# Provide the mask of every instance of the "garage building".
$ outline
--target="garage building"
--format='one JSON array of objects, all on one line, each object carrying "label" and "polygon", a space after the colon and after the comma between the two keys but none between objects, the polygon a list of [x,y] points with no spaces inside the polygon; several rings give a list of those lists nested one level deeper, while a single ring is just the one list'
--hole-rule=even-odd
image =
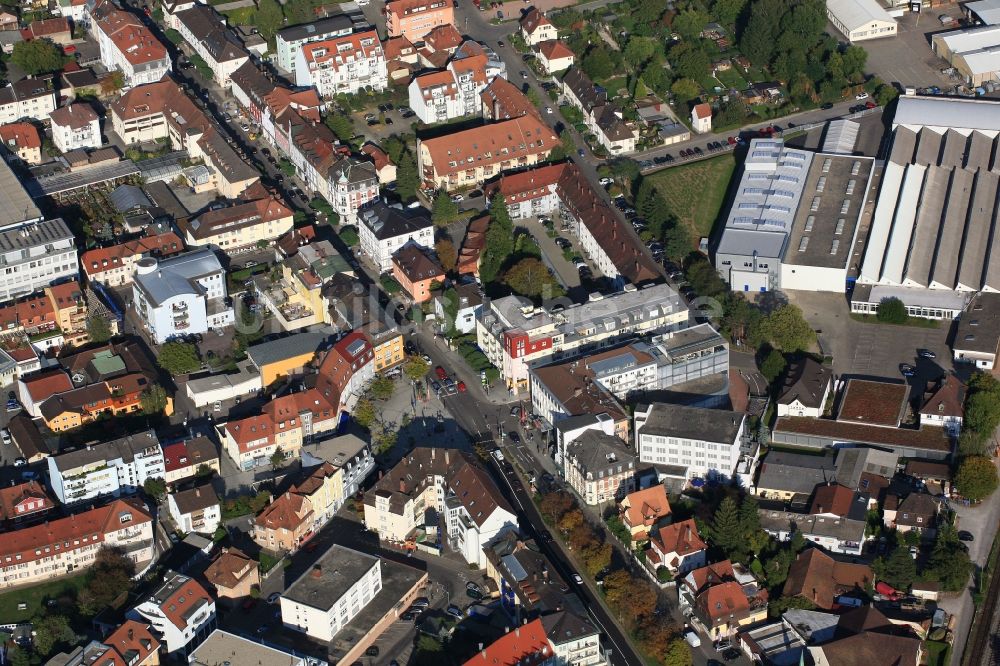
[{"label": "garage building", "polygon": [[877,38],[895,36],[897,32],[897,25],[895,19],[875,0],[827,0],[827,10],[828,18],[839,31],[851,42],[855,42]]},{"label": "garage building", "polygon": [[974,28],[950,31],[932,36],[932,48],[936,54],[954,67],[964,78],[968,85],[978,86],[991,81],[1000,81],[1000,25],[987,25]]}]

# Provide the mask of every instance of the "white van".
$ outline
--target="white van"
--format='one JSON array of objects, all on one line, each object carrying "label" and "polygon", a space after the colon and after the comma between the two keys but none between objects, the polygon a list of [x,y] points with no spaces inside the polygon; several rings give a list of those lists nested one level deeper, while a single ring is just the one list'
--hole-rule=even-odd
[{"label": "white van", "polygon": [[689,630],[685,633],[684,637],[686,641],[690,646],[696,648],[701,646],[701,642],[700,638],[694,630]]}]

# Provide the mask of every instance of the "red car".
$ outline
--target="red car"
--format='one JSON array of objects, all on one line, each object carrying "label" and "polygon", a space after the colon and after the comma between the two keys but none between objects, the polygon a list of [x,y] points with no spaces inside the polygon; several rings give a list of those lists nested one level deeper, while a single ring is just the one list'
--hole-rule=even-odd
[{"label": "red car", "polygon": [[460,392],[466,392],[467,388],[464,382],[460,380],[457,384],[457,390]]},{"label": "red car", "polygon": [[870,101],[866,102],[865,107],[868,109],[872,109],[876,107],[877,106],[874,102],[869,100]]},{"label": "red car", "polygon": [[443,381],[448,377],[447,373],[442,366],[435,366],[435,373],[439,380]]}]

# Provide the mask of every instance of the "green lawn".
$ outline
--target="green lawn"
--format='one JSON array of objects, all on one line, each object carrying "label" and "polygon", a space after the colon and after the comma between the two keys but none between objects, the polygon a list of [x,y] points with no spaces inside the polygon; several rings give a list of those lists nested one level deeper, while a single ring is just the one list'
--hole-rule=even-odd
[{"label": "green lawn", "polygon": [[735,167],[735,162],[732,152],[713,158],[686,165],[666,169],[649,176],[667,203],[671,211],[681,222],[690,228],[696,242],[698,238],[710,235],[712,228],[723,204],[728,186]]},{"label": "green lawn", "polygon": [[747,82],[740,74],[737,68],[733,68],[725,71],[719,71],[717,77],[727,89],[746,90],[748,86]]},{"label": "green lawn", "polygon": [[[0,594],[0,615],[9,623],[26,621],[43,613],[45,600],[58,598],[62,595],[75,596],[77,591],[87,583],[87,574],[80,574],[74,576],[63,578],[46,583],[9,591]],[[27,604],[26,610],[17,610],[21,603]]]},{"label": "green lawn", "polygon": [[926,665],[931,666],[948,666],[950,659],[951,645],[942,641],[931,641],[929,640],[925,642],[925,648],[927,655]]}]

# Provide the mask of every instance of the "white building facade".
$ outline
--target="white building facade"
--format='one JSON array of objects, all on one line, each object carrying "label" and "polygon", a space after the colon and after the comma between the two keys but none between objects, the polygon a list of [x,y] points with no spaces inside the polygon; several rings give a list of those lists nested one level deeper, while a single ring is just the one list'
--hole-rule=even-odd
[{"label": "white building facade", "polygon": [[72,104],[56,110],[50,116],[53,144],[64,153],[76,149],[97,148],[102,145],[102,140],[99,117],[89,105],[83,104]]},{"label": "white building facade", "polygon": [[661,403],[641,406],[634,411],[634,429],[640,462],[686,466],[688,478],[716,477],[731,478],[735,472],[740,459],[744,432],[745,414],[724,410],[700,408]]},{"label": "white building facade", "polygon": [[339,94],[355,94],[362,89],[381,91],[388,86],[388,74],[384,52],[377,33],[372,30],[303,45],[296,54],[295,71],[296,84],[300,86],[314,86],[322,97],[331,98]]},{"label": "white building facade", "polygon": [[62,504],[72,504],[102,497],[136,493],[149,478],[165,478],[165,462],[161,446],[154,430],[144,432],[48,457],[47,462],[50,488]]}]

